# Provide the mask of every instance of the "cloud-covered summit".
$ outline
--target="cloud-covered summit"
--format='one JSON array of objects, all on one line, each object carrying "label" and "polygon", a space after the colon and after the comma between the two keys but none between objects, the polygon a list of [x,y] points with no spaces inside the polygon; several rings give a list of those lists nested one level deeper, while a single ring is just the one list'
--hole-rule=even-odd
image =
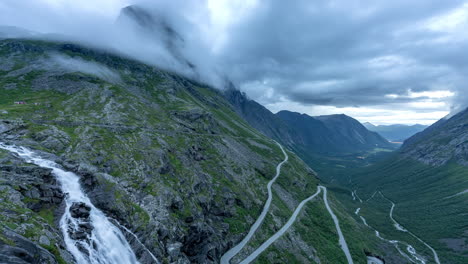
[{"label": "cloud-covered summit", "polygon": [[[468,39],[465,33],[468,28],[468,1],[457,0],[449,1],[426,0],[396,1],[373,0],[357,1],[319,0],[315,1],[299,0],[284,1],[276,0],[229,0],[153,1],[109,0],[72,2],[68,0],[26,0],[0,2],[0,24],[21,27],[34,31],[65,34],[85,42],[107,47],[148,62],[200,78],[218,87],[222,86],[225,75],[250,96],[275,111],[286,109],[309,113],[313,115],[344,112],[364,121],[379,123],[429,123],[455,109],[465,107],[468,101],[467,93]],[[171,42],[169,50],[167,39],[154,42],[140,41],[147,37],[141,32],[123,30],[115,21],[121,8],[135,3],[149,12],[164,18],[170,28],[179,34],[182,41]]]}]

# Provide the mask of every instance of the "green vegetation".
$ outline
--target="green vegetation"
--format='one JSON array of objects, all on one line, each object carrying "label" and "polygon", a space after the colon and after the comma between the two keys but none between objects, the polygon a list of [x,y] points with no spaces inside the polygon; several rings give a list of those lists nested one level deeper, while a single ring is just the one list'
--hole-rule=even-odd
[{"label": "green vegetation", "polygon": [[67,264],[67,263],[61,256],[59,251],[56,246],[48,245],[41,244],[42,247],[46,249],[51,253],[53,254],[56,260],[59,264]]},{"label": "green vegetation", "polygon": [[[456,194],[468,189],[468,170],[463,166],[453,163],[438,167],[429,166],[416,161],[396,157],[361,170],[351,177],[357,184],[358,193],[365,197],[369,197],[374,190],[381,190],[383,194],[395,203],[394,218],[405,227],[435,248],[441,260],[452,261],[457,263],[465,261],[467,257],[461,257],[465,252],[458,252],[453,249],[448,248],[447,244],[443,243],[442,239],[466,237],[466,218],[464,214],[468,209],[465,195],[450,197]],[[379,197],[370,201],[370,212],[364,215],[380,230],[394,237],[400,235],[391,225],[390,219],[381,216],[388,215],[391,204],[386,200]],[[421,250],[427,251],[424,246],[420,246]],[[404,237],[407,240],[412,239]]]},{"label": "green vegetation", "polygon": [[311,154],[304,150],[296,150],[308,165],[317,172],[321,180],[329,184],[340,184],[346,187],[349,183],[348,175],[355,169],[358,169],[369,165],[379,161],[383,160],[392,155],[391,151],[387,149],[376,148],[376,149],[370,151],[348,154],[344,153],[339,155],[338,154],[326,156],[327,155],[317,155]]},{"label": "green vegetation", "polygon": [[[78,85],[72,89],[35,87],[35,81],[45,76],[40,69],[18,77],[7,77],[7,72],[0,72],[0,111],[7,111],[0,119],[20,122],[25,133],[21,134],[31,147],[59,155],[68,161],[109,174],[104,177],[98,174],[96,185],[109,194],[109,211],[120,213],[124,221],[140,232],[155,232],[146,229],[154,226],[153,214],[159,214],[153,209],[168,205],[167,214],[158,215],[158,225],[164,225],[180,235],[187,235],[190,226],[183,221],[189,216],[206,214],[202,205],[204,198],[209,205],[228,212],[229,217],[213,217],[211,225],[215,228],[224,223],[228,223],[230,232],[226,239],[232,239],[232,235],[245,234],[260,212],[266,197],[266,184],[275,174],[275,167],[285,158],[277,144],[251,127],[235,113],[219,91],[171,73],[161,71],[138,62],[72,45],[25,40],[22,44],[37,47],[24,52],[14,68],[19,69],[35,64],[38,57],[44,58],[44,51],[56,51],[75,57],[105,65],[121,75],[122,83],[110,83],[91,75],[74,72],[52,74],[51,80],[69,81]],[[316,192],[319,180],[296,155],[288,151],[289,161],[285,163],[275,186],[284,193],[275,192],[270,213],[249,246],[253,249],[283,225],[299,202]],[[322,263],[337,263],[344,259],[339,248],[333,222],[320,201],[313,201],[305,207],[295,228],[294,238],[302,240],[310,247],[315,248]],[[346,215],[346,209],[334,200],[334,208],[343,223],[343,229],[356,259],[363,262],[363,249],[379,253],[373,240],[367,243],[366,236],[374,237],[352,218]],[[33,239],[41,234],[44,225],[54,226],[53,208],[43,209],[37,213],[30,210],[0,203],[2,210],[9,210],[28,215],[32,226],[24,234]],[[304,160],[319,170],[336,163],[336,171],[345,172],[348,168],[362,166],[362,161],[351,155],[328,160],[315,166],[316,157]],[[289,250],[276,242],[269,250],[283,262],[294,263],[310,255],[300,250]],[[0,215],[0,223],[15,229],[20,218],[7,218]],[[175,208],[170,206],[175,198],[183,200],[183,206]],[[159,200],[152,200],[156,205],[147,205],[141,200],[150,198],[155,195]],[[0,56],[4,56],[11,47],[4,45],[0,47]],[[56,247],[45,247],[60,260]],[[265,264],[269,256],[267,251],[258,261]],[[370,159],[380,153],[376,151],[365,158]],[[288,245],[294,245],[294,240],[288,236]],[[13,104],[23,100],[28,104]],[[231,207],[226,205],[237,198]],[[26,198],[24,202],[37,202]]]}]

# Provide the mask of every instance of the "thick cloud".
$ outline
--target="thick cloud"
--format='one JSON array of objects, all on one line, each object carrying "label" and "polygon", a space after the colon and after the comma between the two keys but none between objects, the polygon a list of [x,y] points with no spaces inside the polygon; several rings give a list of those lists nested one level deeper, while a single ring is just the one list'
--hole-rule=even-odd
[{"label": "thick cloud", "polygon": [[[197,78],[219,87],[223,86],[222,79],[227,76],[251,97],[263,103],[273,110],[284,108],[320,115],[317,109],[328,112],[348,111],[366,122],[370,113],[378,114],[389,122],[398,122],[398,118],[408,114],[416,117],[407,122],[434,120],[447,113],[467,106],[468,62],[468,38],[465,34],[468,28],[468,0],[441,1],[437,0],[365,0],[292,0],[288,1],[274,0],[167,0],[163,1],[125,0],[78,1],[62,0],[7,0],[0,2],[0,24],[19,26],[35,31],[65,34],[81,41],[116,50],[129,56]],[[120,8],[136,2],[171,25],[185,39],[176,53],[168,51],[164,43],[115,24]],[[184,56],[196,69],[191,68],[180,62],[179,56]]]},{"label": "thick cloud", "polygon": [[[445,16],[446,21],[454,18],[446,15],[455,10],[467,10],[462,1],[429,1],[425,0],[405,1],[311,1],[304,0],[285,1],[262,1],[250,17],[235,27],[226,47],[223,61],[228,62],[235,79],[247,90],[256,90],[253,94],[258,95],[265,91],[273,91],[267,96],[262,96],[263,103],[271,103],[283,98],[304,104],[342,106],[374,106],[419,101],[444,101],[448,98],[409,97],[408,93],[414,92],[449,90],[461,95],[466,90],[468,53],[462,51],[468,47],[468,40],[462,38],[467,21],[458,21],[464,26],[452,31],[444,29],[431,29],[431,23],[439,16]],[[399,96],[385,96],[390,94]]]},{"label": "thick cloud", "polygon": [[[0,2],[0,31],[0,37],[19,37],[23,36],[48,39],[73,41],[105,49],[149,63],[170,70],[178,72],[192,78],[197,78],[216,86],[221,86],[219,74],[214,70],[216,63],[210,59],[210,50],[200,32],[200,24],[193,21],[207,12],[204,1],[200,0],[186,1],[181,0],[163,1],[137,0],[103,0],[99,1],[83,0],[79,1],[65,0],[5,0],[8,2]],[[121,9],[135,3],[141,6],[138,16],[152,16],[156,19],[150,19],[152,23],[141,25],[134,23],[120,16]],[[177,46],[175,51],[171,46],[175,42],[167,41],[169,37],[161,34],[170,34],[164,30],[166,26],[170,28],[183,38],[182,44]],[[195,71],[184,61],[188,61],[197,66]],[[161,28],[153,30],[148,28],[154,26]],[[12,26],[20,28],[14,32]]]}]

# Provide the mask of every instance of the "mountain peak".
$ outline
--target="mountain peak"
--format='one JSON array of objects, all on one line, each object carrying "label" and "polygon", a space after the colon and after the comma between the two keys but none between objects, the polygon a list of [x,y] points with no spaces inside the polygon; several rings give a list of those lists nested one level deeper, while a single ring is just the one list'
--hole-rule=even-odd
[{"label": "mountain peak", "polygon": [[131,28],[133,32],[143,36],[149,40],[155,42],[155,45],[162,45],[165,50],[177,61],[183,65],[191,69],[195,68],[194,64],[192,63],[184,56],[183,51],[185,45],[185,41],[181,33],[176,30],[176,29],[169,19],[162,13],[157,10],[152,9],[148,9],[138,5],[131,5],[122,9],[117,19],[116,23],[123,27],[127,27]]},{"label": "mountain peak", "polygon": [[281,111],[275,114],[294,130],[293,139],[297,146],[300,146],[318,153],[350,153],[373,149],[376,147],[392,148],[393,146],[386,140],[376,133],[369,131],[355,119],[343,114],[317,116],[313,117],[306,114],[302,114],[295,112],[285,111]]},{"label": "mountain peak", "polygon": [[170,38],[171,41],[178,41],[185,42],[181,35],[170,24],[164,16],[157,13],[157,11],[152,10],[150,11],[140,6],[136,5],[131,5],[122,9],[116,23],[120,23],[125,20],[129,20],[138,25],[141,29],[146,30],[152,33],[156,33],[159,37]]}]

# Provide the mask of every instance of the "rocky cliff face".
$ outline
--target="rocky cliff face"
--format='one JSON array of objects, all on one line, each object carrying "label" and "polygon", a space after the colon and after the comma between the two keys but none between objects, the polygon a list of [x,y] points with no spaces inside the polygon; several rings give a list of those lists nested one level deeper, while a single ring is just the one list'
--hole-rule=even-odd
[{"label": "rocky cliff face", "polygon": [[468,166],[468,109],[465,110],[448,119],[442,119],[423,131],[406,140],[401,150],[404,156],[415,159],[427,164],[440,166],[445,164],[450,161],[454,161],[464,166]]},{"label": "rocky cliff face", "polygon": [[0,151],[0,212],[1,210],[0,222],[2,226],[0,233],[0,263],[60,263],[73,261],[71,255],[67,252],[60,232],[57,227],[58,223],[55,219],[63,213],[62,203],[64,195],[60,189],[50,170],[40,168],[26,164],[21,159],[3,151]]}]

